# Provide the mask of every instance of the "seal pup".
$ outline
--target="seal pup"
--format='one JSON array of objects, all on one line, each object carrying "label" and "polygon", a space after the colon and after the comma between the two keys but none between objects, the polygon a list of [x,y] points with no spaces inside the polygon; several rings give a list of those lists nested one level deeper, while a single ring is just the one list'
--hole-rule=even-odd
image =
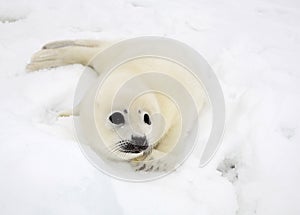
[{"label": "seal pup", "polygon": [[[168,75],[180,81],[188,90],[195,101],[198,113],[203,105],[203,99],[201,91],[201,87],[197,81],[182,68],[177,65],[150,58],[133,61],[122,65],[112,72],[103,85],[101,91],[95,101],[97,106],[95,114],[97,127],[104,141],[104,145],[94,144],[91,146],[96,153],[114,160],[128,161],[134,166],[135,170],[154,171],[161,171],[171,169],[174,165],[174,160],[167,163],[161,163],[159,159],[171,152],[177,143],[181,133],[186,131],[182,131],[182,120],[176,103],[165,95],[157,93],[149,93],[141,95],[132,102],[130,106],[124,105],[126,99],[132,90],[135,91],[139,85],[152,87],[146,80],[141,81],[137,84],[132,85],[121,91],[120,99],[112,105],[111,99],[123,84],[134,77],[150,71]],[[94,57],[101,51],[113,44],[113,42],[93,40],[78,40],[70,41],[58,41],[46,44],[41,50],[34,54],[26,68],[29,72],[43,69],[57,67],[72,64],[80,64],[91,67],[98,73],[96,65],[102,62],[94,62],[98,59]],[[67,111],[60,114],[62,116],[67,116],[72,115],[72,111]],[[156,113],[160,113],[163,117],[163,121],[154,117]],[[79,105],[84,106],[84,101]]]}]

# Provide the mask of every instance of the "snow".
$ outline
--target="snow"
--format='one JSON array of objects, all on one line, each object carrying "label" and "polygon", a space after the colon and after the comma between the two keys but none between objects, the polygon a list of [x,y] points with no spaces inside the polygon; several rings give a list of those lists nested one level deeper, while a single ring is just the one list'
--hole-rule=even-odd
[{"label": "snow", "polygon": [[[226,214],[258,214],[267,215],[286,214],[293,215],[300,214],[300,188],[298,184],[300,180],[300,136],[299,68],[300,46],[300,4],[297,0],[225,1],[218,0],[164,1],[136,0],[114,1],[78,0],[66,1],[0,0],[0,130],[0,214],[204,214],[215,215]],[[145,183],[132,183],[116,180],[101,173],[90,164],[81,152],[74,136],[73,120],[69,118],[56,119],[56,115],[58,111],[71,106],[75,87],[83,67],[76,65],[27,74],[24,69],[31,55],[45,43],[56,40],[69,39],[99,39],[108,40],[129,38],[142,35],[154,35],[170,37],[185,42],[200,52],[212,66],[220,80],[224,91],[227,108],[227,127],[222,146],[213,161],[203,169],[197,167],[199,160],[196,153],[191,156],[184,165],[175,172],[159,180]]]}]

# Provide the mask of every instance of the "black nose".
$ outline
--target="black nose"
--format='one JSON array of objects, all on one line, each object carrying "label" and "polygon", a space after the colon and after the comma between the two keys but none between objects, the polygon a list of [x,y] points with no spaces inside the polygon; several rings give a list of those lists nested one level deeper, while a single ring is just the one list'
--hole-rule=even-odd
[{"label": "black nose", "polygon": [[148,144],[145,136],[133,136],[132,134],[131,139],[134,145],[139,146],[137,147],[142,147],[147,146],[148,148]]}]

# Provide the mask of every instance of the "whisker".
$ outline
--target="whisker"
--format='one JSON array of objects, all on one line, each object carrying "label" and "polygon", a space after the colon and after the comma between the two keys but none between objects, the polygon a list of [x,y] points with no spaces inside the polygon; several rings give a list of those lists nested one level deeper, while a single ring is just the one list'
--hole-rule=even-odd
[{"label": "whisker", "polygon": [[110,147],[110,152],[113,153],[120,149],[121,147],[124,143],[120,142],[122,143],[117,143],[116,145],[111,148]]}]

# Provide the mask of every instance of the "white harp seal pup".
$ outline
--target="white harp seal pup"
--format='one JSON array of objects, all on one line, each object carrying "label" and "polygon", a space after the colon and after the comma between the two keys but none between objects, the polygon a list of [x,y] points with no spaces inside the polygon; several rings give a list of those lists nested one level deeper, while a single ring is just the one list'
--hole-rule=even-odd
[{"label": "white harp seal pup", "polygon": [[[181,132],[189,132],[187,131],[182,131],[182,126],[180,111],[173,100],[165,95],[156,92],[142,94],[133,101],[130,105],[123,105],[130,90],[139,87],[136,85],[152,85],[147,80],[143,80],[121,92],[119,96],[123,99],[115,101],[112,107],[111,99],[121,86],[133,77],[150,71],[168,75],[180,81],[189,92],[195,102],[199,114],[204,102],[202,88],[198,81],[181,67],[173,63],[152,58],[145,58],[126,63],[114,70],[104,83],[96,101],[97,110],[95,114],[96,123],[100,133],[104,140],[104,146],[95,145],[91,146],[95,152],[101,156],[105,155],[111,159],[119,160],[129,162],[136,170],[143,171],[164,171],[172,168],[172,164],[161,163],[160,159],[172,150],[177,143]],[[95,62],[94,56],[114,43],[112,42],[93,40],[55,41],[44,45],[42,49],[33,55],[30,62],[26,68],[29,72],[72,64],[80,64],[91,67],[99,74],[96,65],[102,62]],[[163,126],[161,121],[154,116],[159,112],[163,117]],[[73,111],[60,114],[64,116],[72,115]]]}]

